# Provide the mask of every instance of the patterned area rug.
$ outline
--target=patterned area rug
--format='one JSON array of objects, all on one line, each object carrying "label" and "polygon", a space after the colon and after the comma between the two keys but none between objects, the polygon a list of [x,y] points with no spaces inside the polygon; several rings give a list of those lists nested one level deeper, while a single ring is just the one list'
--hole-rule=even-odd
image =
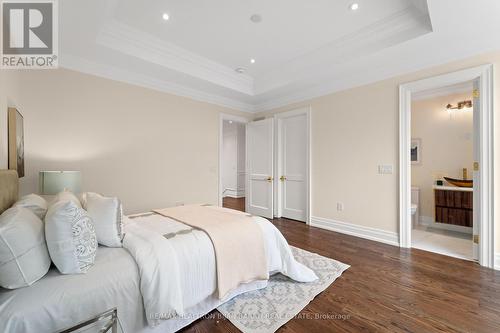
[{"label": "patterned area rug", "polygon": [[337,279],[350,266],[329,258],[297,248],[291,247],[293,253],[296,260],[313,270],[320,279],[311,283],[298,283],[280,274],[272,275],[266,288],[238,296],[223,304],[217,308],[222,314],[244,333],[263,333],[274,332],[280,327],[293,318],[319,294]]}]

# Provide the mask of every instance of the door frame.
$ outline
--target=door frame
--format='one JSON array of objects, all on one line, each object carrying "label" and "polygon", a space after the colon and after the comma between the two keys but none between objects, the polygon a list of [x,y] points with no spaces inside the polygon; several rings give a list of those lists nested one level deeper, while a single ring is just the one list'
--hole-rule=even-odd
[{"label": "door frame", "polygon": [[399,216],[400,224],[399,229],[400,247],[411,248],[411,214],[410,210],[411,200],[411,171],[410,154],[411,132],[411,110],[412,94],[422,91],[479,79],[480,89],[480,105],[479,142],[480,157],[479,161],[480,182],[476,186],[475,192],[480,194],[481,202],[478,208],[480,217],[479,224],[479,264],[486,267],[494,268],[495,255],[494,232],[494,120],[494,78],[493,74],[494,68],[492,63],[480,66],[399,85],[399,168],[400,172],[399,187]]},{"label": "door frame", "polygon": [[[218,155],[219,159],[218,166],[218,206],[222,207],[223,203],[223,190],[224,192],[223,185],[222,175],[223,155],[223,124],[225,120],[230,120],[236,122],[245,124],[249,122],[250,120],[246,118],[229,114],[219,113],[219,130]],[[245,166],[245,173],[246,171],[246,164]],[[246,150],[245,153],[246,155]]]},{"label": "door frame", "polygon": [[306,167],[306,186],[307,190],[306,197],[306,224],[310,226],[311,220],[311,118],[311,106],[307,106],[289,111],[280,113],[274,115],[275,131],[274,138],[275,142],[274,173],[275,174],[274,181],[274,199],[275,203],[274,208],[274,215],[278,218],[282,218],[282,205],[281,184],[279,178],[279,173],[282,162],[281,152],[282,150],[280,136],[281,138],[281,119],[293,116],[302,115],[306,115],[306,156],[307,160]]}]

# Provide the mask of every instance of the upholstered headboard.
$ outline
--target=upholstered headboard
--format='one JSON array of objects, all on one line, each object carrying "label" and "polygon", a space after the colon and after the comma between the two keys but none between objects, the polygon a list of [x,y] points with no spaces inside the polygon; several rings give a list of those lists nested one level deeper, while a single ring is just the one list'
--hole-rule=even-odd
[{"label": "upholstered headboard", "polygon": [[0,170],[0,214],[9,208],[17,201],[18,197],[18,176],[17,171],[13,170]]}]

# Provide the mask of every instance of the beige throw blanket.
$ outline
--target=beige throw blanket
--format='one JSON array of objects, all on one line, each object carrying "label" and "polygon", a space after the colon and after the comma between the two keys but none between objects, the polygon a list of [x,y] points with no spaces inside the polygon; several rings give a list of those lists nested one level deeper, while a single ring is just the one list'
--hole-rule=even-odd
[{"label": "beige throw blanket", "polygon": [[249,214],[228,209],[212,206],[190,205],[154,210],[159,214],[173,219],[204,231],[208,234],[213,244],[216,256],[218,298],[222,299],[231,291],[236,288],[242,283],[246,283],[258,280],[265,280],[269,278],[265,249],[264,239],[262,231]]}]

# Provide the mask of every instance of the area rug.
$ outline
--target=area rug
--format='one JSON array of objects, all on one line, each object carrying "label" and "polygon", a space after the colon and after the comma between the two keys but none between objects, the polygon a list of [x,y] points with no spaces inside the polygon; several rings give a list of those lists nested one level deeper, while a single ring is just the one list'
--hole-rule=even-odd
[{"label": "area rug", "polygon": [[293,253],[296,260],[313,270],[319,278],[316,282],[302,283],[296,282],[280,274],[273,275],[270,279],[267,288],[243,294],[223,304],[216,309],[244,333],[265,333],[274,332],[280,327],[293,318],[319,294],[335,281],[350,266],[335,260],[297,248],[291,247]]}]

